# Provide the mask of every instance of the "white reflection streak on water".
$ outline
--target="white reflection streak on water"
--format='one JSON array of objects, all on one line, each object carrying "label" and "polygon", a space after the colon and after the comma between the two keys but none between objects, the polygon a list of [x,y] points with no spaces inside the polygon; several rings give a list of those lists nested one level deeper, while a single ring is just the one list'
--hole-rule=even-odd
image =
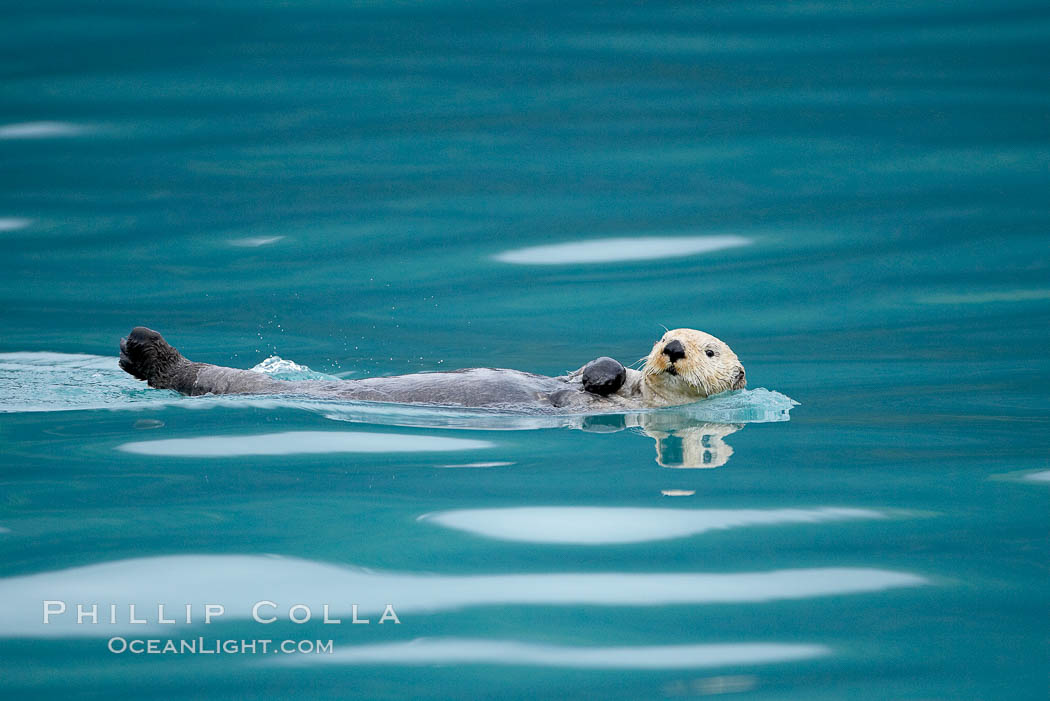
[{"label": "white reflection streak on water", "polygon": [[64,122],[50,121],[35,122],[17,123],[0,126],[0,139],[34,139],[77,136],[87,131],[83,126]]},{"label": "white reflection streak on water", "polygon": [[496,260],[508,263],[532,265],[553,265],[648,260],[689,256],[748,245],[752,243],[751,239],[733,235],[697,236],[610,238],[531,247],[506,251],[495,256]]},{"label": "white reflection streak on water", "polygon": [[[165,604],[167,615],[181,616],[186,604],[193,604],[194,622],[202,620],[204,604],[222,604],[227,612],[221,620],[249,619],[252,605],[265,599],[277,603],[276,615],[285,620],[290,605],[308,604],[317,617],[327,603],[333,616],[351,616],[351,604],[358,604],[360,612],[378,615],[391,603],[403,620],[406,613],[435,612],[490,605],[548,605],[649,606],[724,603],[754,603],[868,592],[929,584],[926,578],[910,573],[869,568],[813,568],[744,573],[563,573],[453,576],[374,571],[294,558],[248,555],[179,555],[125,560],[0,579],[0,637],[108,636],[116,633],[161,629],[176,632],[178,625],[157,624],[157,604]],[[100,624],[74,624],[76,603],[100,604]],[[66,601],[68,611],[43,625],[43,599]],[[129,624],[128,604],[135,604],[138,617],[146,617],[153,625]],[[118,605],[117,624],[108,623],[110,604]]]},{"label": "white reflection streak on water", "polygon": [[0,232],[17,230],[29,226],[31,222],[31,220],[23,218],[16,218],[6,217],[4,218],[0,218]]},{"label": "white reflection streak on water", "polygon": [[523,542],[562,544],[587,544],[591,545],[635,543],[690,536],[712,530],[722,530],[744,526],[795,523],[817,523],[837,520],[886,518],[883,513],[870,509],[827,507],[812,509],[777,509],[693,510],[666,508],[580,507],[519,507],[514,508],[457,510],[425,514],[419,519],[446,527],[496,539]]},{"label": "white reflection streak on water", "polygon": [[442,639],[422,639],[401,643],[344,647],[329,655],[284,655],[274,661],[279,664],[295,665],[328,664],[350,665],[359,664],[385,664],[408,665],[457,663],[462,664],[496,664],[579,668],[654,669],[689,668],[744,664],[757,664],[801,660],[829,655],[830,649],[825,646],[810,644],[747,643],[649,646],[592,647],[576,647],[528,644],[514,641],[446,638]]},{"label": "white reflection streak on water", "polygon": [[213,436],[133,442],[119,445],[118,450],[138,454],[171,457],[193,457],[198,458],[248,456],[268,456],[302,454],[430,452],[469,450],[494,447],[492,442],[479,440],[433,436],[358,432],[312,431],[290,431],[277,433],[233,436]]},{"label": "white reflection streak on water", "polygon": [[237,247],[259,247],[272,244],[282,240],[286,237],[282,235],[276,235],[272,236],[264,236],[248,237],[229,240],[230,245]]}]

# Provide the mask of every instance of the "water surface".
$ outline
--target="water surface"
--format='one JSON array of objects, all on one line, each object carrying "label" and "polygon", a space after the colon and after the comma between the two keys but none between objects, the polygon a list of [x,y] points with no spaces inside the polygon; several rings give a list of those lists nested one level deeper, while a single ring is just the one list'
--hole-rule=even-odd
[{"label": "water surface", "polygon": [[[0,27],[0,482],[0,684],[8,695],[41,697],[648,699],[730,694],[755,699],[1043,699],[1048,695],[1050,375],[1050,13],[1043,3],[580,4],[576,3],[79,3],[57,0],[6,9]],[[668,328],[697,327],[728,341],[746,366],[752,391],[679,412],[547,419],[273,398],[188,398],[147,388],[116,369],[117,340],[140,323],[159,330],[194,360],[340,379],[486,365],[557,375],[604,354],[631,364]],[[334,655],[136,655],[106,650],[111,637],[333,639]],[[41,622],[42,599],[121,605],[117,623]],[[192,623],[157,623],[157,604],[192,605]],[[275,623],[253,622],[249,609],[260,598],[274,601]],[[204,604],[226,604],[226,615],[204,625]],[[296,603],[313,609],[307,624],[287,620]],[[392,603],[402,623],[377,622]],[[129,623],[129,603],[151,622]],[[350,624],[353,603],[369,625]],[[322,604],[343,624],[322,623]]]}]

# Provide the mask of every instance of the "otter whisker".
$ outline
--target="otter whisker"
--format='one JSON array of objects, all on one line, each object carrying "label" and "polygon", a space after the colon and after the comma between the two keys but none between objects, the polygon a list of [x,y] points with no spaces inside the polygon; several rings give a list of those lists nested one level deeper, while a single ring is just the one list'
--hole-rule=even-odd
[{"label": "otter whisker", "polygon": [[699,373],[694,373],[692,376],[694,385],[701,389],[705,395],[709,396],[714,393],[708,378],[700,375]]}]

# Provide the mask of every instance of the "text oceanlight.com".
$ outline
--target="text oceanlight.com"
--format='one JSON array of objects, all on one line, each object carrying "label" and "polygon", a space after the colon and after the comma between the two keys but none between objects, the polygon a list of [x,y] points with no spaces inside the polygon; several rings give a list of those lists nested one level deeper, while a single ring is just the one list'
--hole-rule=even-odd
[{"label": "text oceanlight.com", "polygon": [[294,640],[288,639],[275,641],[270,639],[207,639],[202,637],[191,639],[129,639],[117,636],[109,639],[107,646],[110,652],[117,654],[222,654],[230,655],[241,654],[333,654],[333,640]]}]

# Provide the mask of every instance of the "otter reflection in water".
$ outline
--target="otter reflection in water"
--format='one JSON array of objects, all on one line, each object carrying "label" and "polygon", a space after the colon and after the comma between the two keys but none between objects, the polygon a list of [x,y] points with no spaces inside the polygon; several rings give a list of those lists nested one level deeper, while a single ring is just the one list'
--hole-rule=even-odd
[{"label": "otter reflection in water", "polygon": [[663,467],[674,468],[713,468],[725,465],[734,453],[733,447],[724,441],[725,437],[742,429],[744,424],[712,423],[673,413],[660,412],[622,415],[597,415],[585,417],[576,428],[591,432],[612,432],[624,430],[638,430],[656,441],[656,462]]}]

